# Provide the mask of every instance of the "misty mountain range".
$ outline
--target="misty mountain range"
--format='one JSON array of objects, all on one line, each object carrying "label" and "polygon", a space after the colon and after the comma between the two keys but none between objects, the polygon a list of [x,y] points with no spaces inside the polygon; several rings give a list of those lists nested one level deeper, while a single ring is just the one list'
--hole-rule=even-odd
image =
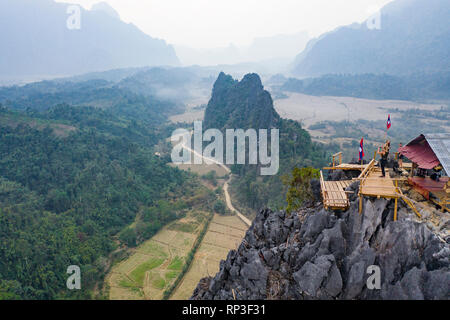
[{"label": "misty mountain range", "polygon": [[307,32],[300,32],[291,34],[281,34],[273,36],[255,38],[249,46],[238,46],[231,44],[227,47],[223,47],[210,49],[198,49],[180,45],[175,45],[176,52],[182,63],[186,65],[199,64],[205,66],[225,64],[235,64],[253,62],[268,62],[273,65],[278,66],[282,64],[289,64],[296,55],[304,49],[309,39]]},{"label": "misty mountain range", "polygon": [[448,18],[450,14],[450,2],[446,0],[395,0],[381,9],[379,29],[369,29],[366,23],[344,26],[309,41],[307,33],[303,32],[254,39],[248,47],[231,46],[214,49],[195,49],[185,46],[170,46],[163,40],[153,38],[139,30],[136,26],[122,22],[118,13],[106,3],[95,4],[90,11],[81,8],[81,29],[69,30],[66,25],[70,15],[67,11],[68,4],[57,3],[52,0],[3,0],[0,4],[0,28],[8,31],[0,33],[0,40],[4,49],[0,58],[0,83],[21,82],[104,71],[114,69],[114,74],[120,74],[120,68],[134,68],[198,64],[216,66],[229,73],[259,72],[263,74],[288,73],[296,77],[317,77],[329,74],[384,74],[400,76],[422,73],[444,73],[450,71],[450,26]]},{"label": "misty mountain range", "polygon": [[165,65],[178,65],[179,61],[173,48],[163,40],[155,39],[140,31],[136,26],[122,22],[116,12],[105,3],[94,6],[92,10],[85,10],[80,7],[80,29],[68,29],[67,22],[72,13],[67,13],[68,4],[56,3],[51,0],[1,0],[0,5],[0,40],[3,49],[0,60],[0,74],[2,78],[15,78],[24,80],[28,77],[50,77],[71,75],[117,68]]},{"label": "misty mountain range", "polygon": [[309,42],[306,49],[298,55],[293,64],[292,74],[299,77],[314,77],[332,73],[349,74],[360,74],[369,73],[380,74],[405,75],[420,72],[430,73],[435,72],[450,71],[450,0],[396,0],[382,7],[379,28],[368,28],[366,23],[349,25],[337,29]]}]

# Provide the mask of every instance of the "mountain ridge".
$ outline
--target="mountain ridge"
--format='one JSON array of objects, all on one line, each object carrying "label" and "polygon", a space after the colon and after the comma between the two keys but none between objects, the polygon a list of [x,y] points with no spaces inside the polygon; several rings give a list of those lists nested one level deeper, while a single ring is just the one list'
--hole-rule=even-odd
[{"label": "mountain ridge", "polygon": [[3,78],[13,78],[65,76],[119,68],[164,65],[179,65],[179,61],[172,46],[166,44],[164,40],[156,39],[149,36],[132,24],[125,23],[101,7],[94,10],[86,10],[80,7],[80,28],[71,30],[67,26],[67,21],[72,14],[66,12],[70,5],[47,0],[28,1],[24,0],[5,0],[0,3],[0,29],[9,31],[1,33],[0,38],[5,47],[0,64],[0,73]]},{"label": "mountain ridge", "polygon": [[244,76],[241,81],[234,80],[231,76],[221,72],[213,86],[212,95],[205,111],[204,124],[204,128],[215,128],[222,130],[229,128],[232,129],[247,129],[251,128],[258,129],[268,129],[276,126],[280,121],[280,117],[273,107],[273,101],[268,91],[264,90],[260,77],[256,73],[251,73]]},{"label": "mountain ridge", "polygon": [[441,0],[397,0],[384,6],[380,12],[380,29],[369,29],[365,23],[340,27],[317,38],[310,41],[304,51],[297,56],[293,63],[292,74],[301,77],[314,77],[332,73],[351,74],[369,73],[380,74],[384,73],[400,75],[405,75],[415,72],[438,72],[450,70],[450,63],[448,57],[450,53],[450,24],[447,19],[450,14],[450,2]]}]

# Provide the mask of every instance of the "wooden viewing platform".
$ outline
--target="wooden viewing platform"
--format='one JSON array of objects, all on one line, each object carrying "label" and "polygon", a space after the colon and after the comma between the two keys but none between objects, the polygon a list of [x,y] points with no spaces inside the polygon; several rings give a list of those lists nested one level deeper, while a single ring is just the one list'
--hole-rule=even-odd
[{"label": "wooden viewing platform", "polygon": [[347,194],[345,190],[352,182],[351,180],[339,181],[325,181],[323,178],[323,174],[321,170],[320,175],[320,179],[323,202],[325,209],[339,210],[339,209],[343,210],[348,209],[349,205],[349,200]]},{"label": "wooden viewing platform", "polygon": [[375,166],[375,159],[373,159],[363,171],[357,179],[360,179],[359,196],[359,212],[362,213],[363,196],[375,197],[380,198],[395,199],[394,217],[394,221],[397,221],[398,199],[402,199],[416,214],[419,218],[421,216],[410,199],[403,195],[402,191],[398,186],[398,181],[407,181],[403,178],[397,179],[390,178],[388,168],[384,177],[381,176],[381,169]]},{"label": "wooden viewing platform", "polygon": [[[400,175],[410,177],[391,178],[387,167],[385,176],[381,176],[381,169],[377,167],[376,155],[384,153],[375,151],[373,159],[367,164],[352,164],[342,163],[342,151],[332,155],[332,163],[323,170],[342,170],[352,171],[361,172],[358,177],[353,179],[360,181],[358,194],[359,198],[359,212],[362,213],[363,197],[371,197],[391,199],[395,200],[394,220],[397,220],[398,199],[402,199],[415,213],[418,217],[422,217],[415,207],[412,200],[405,196],[399,186],[399,181],[406,182],[428,200],[441,208],[443,212],[450,211],[450,182],[448,177],[441,177],[438,181],[434,176],[442,175],[441,171],[450,174],[450,134],[442,134],[426,135],[422,134],[407,145],[399,148],[395,155],[395,159],[399,160],[401,154],[403,161],[399,161],[399,167]],[[324,181],[322,171],[320,171],[321,185],[324,207],[334,209],[346,209],[349,205],[346,188],[350,184],[347,180],[342,182],[330,181]],[[435,171],[430,177],[414,176],[417,168]],[[388,148],[388,140],[382,148]]]},{"label": "wooden viewing platform", "polygon": [[325,170],[359,170],[361,171],[365,169],[368,165],[369,164],[354,164],[342,163],[342,152],[340,152],[333,155],[332,156],[332,161],[331,166],[322,168]]},{"label": "wooden viewing platform", "polygon": [[[333,157],[332,167],[325,167],[324,170],[361,170],[361,174],[356,178],[352,180],[336,181],[324,181],[322,170],[320,173],[320,181],[323,204],[325,209],[340,210],[345,210],[349,208],[348,192],[344,190],[354,181],[359,180],[360,184],[358,193],[359,199],[359,212],[362,213],[363,200],[363,196],[390,199],[395,199],[394,220],[397,220],[398,203],[398,199],[402,199],[415,213],[419,218],[421,216],[410,199],[404,195],[398,185],[398,181],[407,181],[407,178],[398,178],[396,179],[390,178],[389,169],[386,169],[386,176],[382,177],[381,169],[376,166],[377,162],[374,157],[368,164],[361,165],[353,164],[342,164],[342,153],[336,153]],[[335,162],[338,157],[339,161]]]},{"label": "wooden viewing platform", "polygon": [[333,166],[329,167],[325,167],[322,169],[327,170],[360,170],[360,171],[364,170],[367,166],[367,164],[362,164],[364,165],[358,164],[350,164],[342,163],[344,164],[340,164]]},{"label": "wooden viewing platform", "polygon": [[394,198],[398,197],[398,193],[393,181],[389,176],[388,168],[386,171],[386,176],[384,177],[381,176],[381,169],[374,166],[373,159],[365,171],[364,170],[358,178],[361,182],[360,183],[360,193],[366,196],[379,197],[390,198]]}]

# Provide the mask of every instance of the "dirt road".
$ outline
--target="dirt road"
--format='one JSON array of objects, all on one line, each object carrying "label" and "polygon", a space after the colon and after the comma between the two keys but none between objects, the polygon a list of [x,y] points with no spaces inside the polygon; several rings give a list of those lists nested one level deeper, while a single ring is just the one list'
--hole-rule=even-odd
[{"label": "dirt road", "polygon": [[225,183],[223,188],[226,200],[226,204],[229,209],[233,212],[235,212],[238,217],[248,226],[252,225],[251,224],[251,221],[242,214],[236,209],[234,207],[232,204],[231,198],[228,189],[229,184],[232,178],[231,170],[226,166],[222,163],[211,158],[205,157],[201,154],[187,146],[183,144],[182,147],[190,152],[195,155],[202,158],[205,162],[205,163],[209,164],[213,163],[218,165],[225,169],[228,174],[229,174],[229,178]]}]

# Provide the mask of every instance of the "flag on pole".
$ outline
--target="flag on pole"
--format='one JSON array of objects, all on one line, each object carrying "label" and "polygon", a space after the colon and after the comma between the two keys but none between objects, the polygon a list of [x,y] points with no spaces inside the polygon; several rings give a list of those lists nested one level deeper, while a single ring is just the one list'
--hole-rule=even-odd
[{"label": "flag on pole", "polygon": [[359,161],[363,161],[362,160],[364,156],[363,145],[363,137],[360,142],[359,153]]},{"label": "flag on pole", "polygon": [[391,126],[390,114],[388,115],[387,126],[387,130],[389,130]]}]

